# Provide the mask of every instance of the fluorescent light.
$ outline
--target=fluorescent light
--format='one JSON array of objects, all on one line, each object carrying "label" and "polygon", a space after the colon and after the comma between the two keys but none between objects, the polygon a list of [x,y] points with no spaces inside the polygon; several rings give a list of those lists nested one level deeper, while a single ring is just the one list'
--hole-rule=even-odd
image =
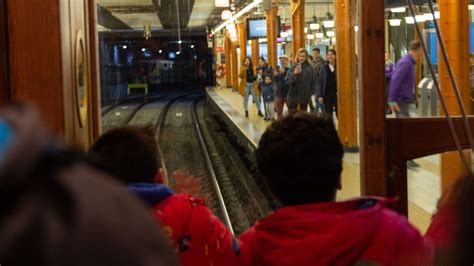
[{"label": "fluorescent light", "polygon": [[190,47],[192,50],[195,46],[194,45],[190,45]]},{"label": "fluorescent light", "polygon": [[469,10],[474,10],[474,5],[470,5],[468,6]]},{"label": "fluorescent light", "polygon": [[424,16],[426,21],[431,21],[435,19],[439,19],[440,17],[440,13],[439,11],[435,11],[434,17],[432,13],[425,13]]},{"label": "fluorescent light", "polygon": [[334,37],[335,36],[335,32],[333,31],[329,31],[326,33],[328,37]]},{"label": "fluorescent light", "polygon": [[415,22],[414,18],[410,16],[409,17],[405,17],[405,20],[407,24],[414,24]]},{"label": "fluorescent light", "polygon": [[142,48],[141,51],[144,52],[147,50],[144,48]]},{"label": "fluorescent light", "polygon": [[160,49],[159,52],[160,54],[164,51]]},{"label": "fluorescent light", "polygon": [[281,37],[284,38],[288,37],[289,33],[288,35],[288,32],[286,32],[282,31],[280,34]]},{"label": "fluorescent light", "polygon": [[177,51],[176,53],[178,56],[181,52],[182,51]]},{"label": "fluorescent light", "polygon": [[288,34],[291,35],[293,35],[293,30],[291,28],[289,31],[288,29]]},{"label": "fluorescent light", "polygon": [[396,8],[392,8],[390,11],[394,13],[402,13],[406,11],[406,8],[404,7],[400,7]]},{"label": "fluorescent light", "polygon": [[323,21],[323,24],[325,28],[333,28],[335,24],[334,20],[329,20],[327,21]]},{"label": "fluorescent light", "polygon": [[434,16],[430,13],[425,13],[424,16],[426,21],[430,21],[434,20]]},{"label": "fluorescent light", "polygon": [[261,1],[262,0],[254,0],[254,1],[246,6],[237,13],[234,15],[232,17],[221,24],[214,29],[212,31],[213,34],[217,33],[227,25],[233,22],[244,14],[248,12],[253,8],[257,6]]},{"label": "fluorescent light", "polygon": [[267,42],[267,38],[260,38],[258,39],[259,43],[262,43]]},{"label": "fluorescent light", "polygon": [[316,23],[312,23],[309,25],[311,30],[319,30],[320,26],[320,25]]},{"label": "fluorescent light", "polygon": [[304,33],[308,33],[308,27],[304,27]]},{"label": "fluorescent light", "polygon": [[180,40],[179,39],[178,44],[182,44],[182,40]]},{"label": "fluorescent light", "polygon": [[426,20],[426,19],[424,15],[417,15],[415,16],[417,24],[418,23],[427,21]]},{"label": "fluorescent light", "polygon": [[359,27],[358,26],[354,26],[354,31],[357,32],[359,31]]},{"label": "fluorescent light", "polygon": [[400,26],[401,24],[401,19],[390,19],[388,20],[390,25],[391,26]]},{"label": "fluorescent light", "polygon": [[123,45],[122,49],[123,47],[123,49],[127,49],[127,45]]},{"label": "fluorescent light", "polygon": [[248,40],[248,44],[251,45],[252,43],[252,41],[250,40]]},{"label": "fluorescent light", "polygon": [[324,37],[324,34],[319,32],[320,33],[316,33],[316,38],[320,39]]},{"label": "fluorescent light", "polygon": [[316,37],[312,34],[308,34],[307,37],[307,39],[311,40],[315,38]]},{"label": "fluorescent light", "polygon": [[229,5],[229,0],[217,0],[213,1],[215,2],[215,7],[228,7]]}]

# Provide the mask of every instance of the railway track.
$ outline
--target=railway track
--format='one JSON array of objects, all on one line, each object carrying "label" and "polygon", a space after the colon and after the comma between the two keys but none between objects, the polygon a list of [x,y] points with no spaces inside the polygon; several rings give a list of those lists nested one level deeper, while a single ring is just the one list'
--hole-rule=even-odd
[{"label": "railway track", "polygon": [[[202,189],[201,194],[208,197],[208,205],[213,211],[226,225],[229,229],[237,235],[242,233],[258,219],[266,215],[269,209],[263,197],[255,197],[253,191],[244,180],[241,173],[227,156],[222,155],[225,153],[220,146],[209,133],[209,129],[203,121],[204,113],[202,105],[202,95],[187,95],[170,101],[161,113],[157,128],[159,142],[164,165],[168,173],[178,170],[185,170],[199,178]],[[174,180],[169,180],[172,187]]]}]

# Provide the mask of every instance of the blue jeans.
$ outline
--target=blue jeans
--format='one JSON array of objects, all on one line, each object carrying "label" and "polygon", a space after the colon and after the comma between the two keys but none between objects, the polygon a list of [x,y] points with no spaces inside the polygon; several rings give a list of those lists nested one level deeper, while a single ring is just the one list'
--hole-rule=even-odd
[{"label": "blue jeans", "polygon": [[243,104],[244,106],[244,110],[247,111],[248,111],[248,99],[250,94],[251,94],[253,99],[255,102],[257,106],[257,109],[260,113],[260,108],[261,104],[260,101],[260,97],[257,97],[255,94],[254,87],[253,83],[246,83],[244,100]]}]

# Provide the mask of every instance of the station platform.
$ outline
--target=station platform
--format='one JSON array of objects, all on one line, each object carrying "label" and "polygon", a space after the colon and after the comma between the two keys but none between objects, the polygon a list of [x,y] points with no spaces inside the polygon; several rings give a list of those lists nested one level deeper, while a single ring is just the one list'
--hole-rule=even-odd
[{"label": "station platform", "polygon": [[[440,155],[433,155],[415,160],[421,167],[408,170],[408,188],[409,210],[409,218],[410,222],[420,229],[421,232],[425,232],[431,221],[431,216],[435,212],[437,203],[441,193],[440,164]],[[224,88],[220,89],[207,87],[207,95],[208,103],[212,106],[238,138],[241,142],[245,144],[245,148],[252,152],[256,149],[261,136],[266,129],[271,123],[264,120],[257,115],[257,107],[249,100],[249,118],[245,118],[245,113],[243,107],[243,99],[239,94],[231,89]],[[342,190],[337,193],[337,200],[344,200],[360,196],[360,153],[346,153],[344,157],[342,179]]]}]

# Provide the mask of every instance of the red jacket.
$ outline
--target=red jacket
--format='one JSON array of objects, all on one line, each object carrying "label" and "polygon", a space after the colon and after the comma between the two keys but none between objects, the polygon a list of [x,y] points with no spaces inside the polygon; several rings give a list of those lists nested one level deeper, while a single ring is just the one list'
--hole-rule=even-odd
[{"label": "red jacket", "polygon": [[206,206],[203,200],[186,195],[178,194],[167,198],[156,205],[153,209],[154,216],[162,222],[165,233],[169,236],[176,253],[180,259],[182,265],[204,266],[233,265],[239,265],[239,256],[240,251],[238,243],[229,230],[212,213]]},{"label": "red jacket", "polygon": [[434,245],[432,240],[424,237],[402,216],[382,206],[381,201],[373,198],[362,198],[344,202],[335,202],[287,207],[279,209],[266,218],[261,220],[240,237],[243,260],[243,265],[353,265],[357,262],[372,262],[376,265],[432,265],[434,257]]}]

